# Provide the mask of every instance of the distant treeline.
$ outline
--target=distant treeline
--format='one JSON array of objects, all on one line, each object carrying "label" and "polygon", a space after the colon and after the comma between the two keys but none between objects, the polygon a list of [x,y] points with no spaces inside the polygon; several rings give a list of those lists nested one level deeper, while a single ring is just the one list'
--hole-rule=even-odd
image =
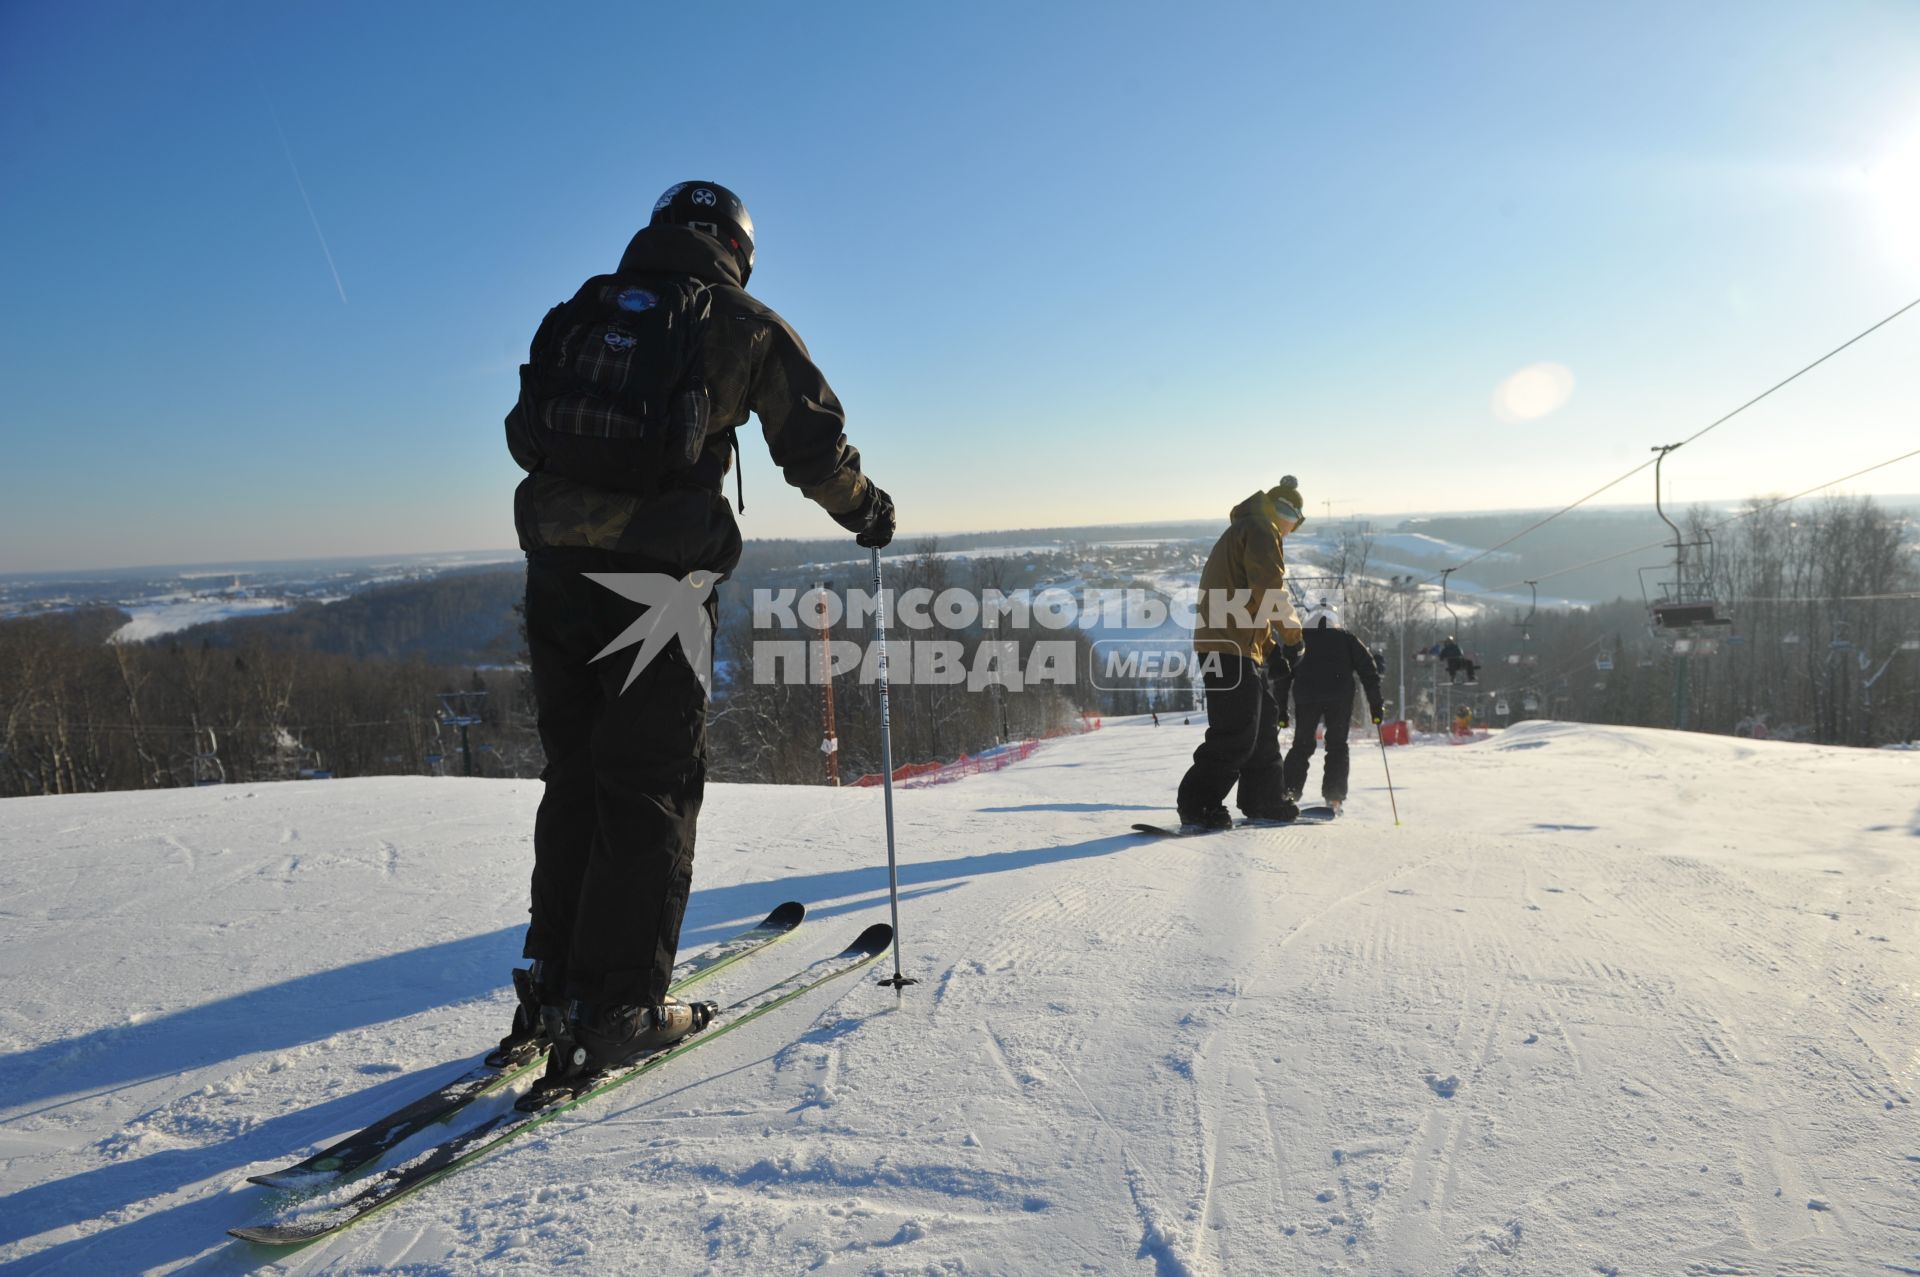
[{"label": "distant treeline", "polygon": [[[1078,544],[1143,540],[1211,538],[1220,534],[1227,511],[1222,509],[1220,519],[1171,523],[1115,524],[1068,528],[1014,529],[941,535],[931,539],[942,552],[998,549],[1002,547],[1051,547],[1064,550]],[[868,557],[843,536],[815,539],[756,539],[747,542],[737,578],[753,576],[757,572],[811,563],[835,563]],[[882,555],[886,562],[918,556],[926,540],[913,544],[898,542]]]},{"label": "distant treeline", "polygon": [[[1647,601],[1637,598],[1574,612],[1513,608],[1456,619],[1431,598],[1366,585],[1349,590],[1349,618],[1389,656],[1389,683],[1397,685],[1402,627],[1407,637],[1409,711],[1422,726],[1442,725],[1465,705],[1481,724],[1550,717],[1867,746],[1920,738],[1920,543],[1911,520],[1866,498],[1771,506],[1758,500],[1735,512],[1695,507],[1676,517],[1689,544],[1689,588],[1732,623],[1688,632],[1654,631]],[[1484,665],[1478,688],[1452,687],[1413,656],[1451,631]],[[1670,565],[1646,575],[1651,596],[1673,583],[1672,550],[1655,550],[1644,561]]]},{"label": "distant treeline", "polygon": [[173,641],[190,646],[205,642],[224,649],[251,646],[372,659],[484,665],[514,661],[521,647],[516,609],[524,596],[525,572],[518,565],[457,570],[427,580],[377,587],[332,603],[303,603],[289,612],[241,617],[201,624],[179,632]]},{"label": "distant treeline", "polygon": [[170,636],[139,644],[108,641],[128,617],[114,608],[18,619],[0,625],[0,795],[47,794],[335,775],[406,774],[432,770],[427,758],[457,747],[459,735],[444,723],[446,704],[471,707],[497,742],[475,769],[489,774],[531,774],[539,765],[529,729],[515,730],[526,715],[517,672],[440,668],[416,659],[364,658],[245,640],[229,644]]},{"label": "distant treeline", "polygon": [[[456,573],[436,580],[381,588],[340,603],[202,626],[145,642],[109,641],[129,617],[115,608],[92,609],[0,622],[0,797],[387,773],[536,777],[543,766],[519,613],[525,578],[518,569]],[[717,642],[722,677],[710,723],[711,775],[716,780],[808,783],[824,778],[822,691],[818,683],[757,685],[752,674],[750,610],[736,597]],[[901,685],[892,697],[894,762],[948,760],[1001,742],[1068,728],[1099,698],[1074,686],[975,696],[962,687]],[[839,764],[848,781],[881,767],[877,689],[850,675],[837,679]],[[943,559],[930,542],[919,553],[888,560],[890,587],[968,585],[999,570]],[[938,629],[896,637],[895,661],[905,667],[911,641],[963,637]],[[805,588],[808,574],[773,571],[771,580]],[[1089,668],[1084,638],[1070,635],[1080,668]],[[1046,633],[1008,633],[1028,650]],[[456,664],[432,659],[444,652],[466,657]]]},{"label": "distant treeline", "polygon": [[[129,618],[114,608],[0,621],[0,796],[331,776],[456,773],[533,778],[543,766],[520,628],[521,570],[493,568],[378,589],[339,603],[204,626],[139,644],[108,641]],[[1331,566],[1349,575],[1344,621],[1384,659],[1390,712],[1438,729],[1463,710],[1479,725],[1548,717],[1865,745],[1920,738],[1920,563],[1910,522],[1864,499],[1751,509],[1750,518],[1696,508],[1685,516],[1696,590],[1734,623],[1686,635],[1653,631],[1645,604],[1634,598],[1591,609],[1448,614],[1431,589],[1414,593],[1369,580],[1372,538],[1357,526],[1331,540]],[[754,643],[817,637],[755,628],[745,597],[754,585],[808,588],[807,561],[852,559],[844,543],[754,542],[722,609],[709,774],[717,780],[818,784],[825,778],[825,700],[820,682],[755,681]],[[1023,669],[1040,641],[1071,642],[1079,682],[1011,691],[899,682],[892,697],[894,763],[940,761],[1073,725],[1083,712],[1192,714],[1196,704],[1184,680],[1138,678],[1119,690],[1092,686],[1094,655],[1084,633],[1027,629],[993,634],[1014,643]],[[953,558],[928,540],[887,557],[887,585],[897,590],[1026,586],[1071,575],[1089,587],[1143,586],[1157,575],[1191,568],[1195,545],[1177,542],[1085,556]],[[880,768],[878,693],[872,684],[847,674],[833,680],[839,771],[847,781]],[[1482,666],[1477,686],[1453,685],[1418,655],[1453,633]],[[983,629],[895,631],[897,670],[915,641],[978,646]],[[851,563],[838,587],[865,583],[864,566]],[[839,626],[829,638],[862,642],[869,635]]]},{"label": "distant treeline", "polygon": [[[979,623],[957,628],[941,623],[936,609],[928,610],[929,627],[904,630],[895,617],[889,646],[895,679],[890,698],[894,763],[949,761],[997,745],[1071,729],[1086,712],[1142,712],[1151,704],[1192,704],[1188,691],[1149,690],[1143,681],[1135,691],[1097,692],[1092,685],[1093,656],[1088,638],[1078,630],[1056,631],[1036,625],[997,628],[990,636]],[[725,682],[710,720],[713,777],[781,783],[822,783],[827,775],[825,716],[828,709],[814,647],[809,645],[804,684],[786,682],[787,665],[777,660],[752,661],[757,642],[852,642],[867,650],[872,633],[840,623],[823,636],[816,630],[754,629],[750,609],[736,602],[724,610],[716,647]],[[1013,644],[1014,657],[1004,668],[1028,671],[1037,643],[1071,644],[1076,684],[969,689],[963,684],[938,684],[904,678],[919,645],[953,645],[971,669],[988,638]],[[923,588],[932,598],[953,587],[977,594],[989,586],[1009,593],[1033,583],[1013,560],[993,557],[958,559],[944,556],[945,542],[928,539],[885,560],[885,586],[896,598]],[[878,685],[849,673],[834,679],[833,709],[839,775],[845,782],[882,770]],[[758,583],[806,590],[815,583],[806,574],[767,574]],[[836,592],[870,585],[864,573],[832,583]]]},{"label": "distant treeline", "polygon": [[[1651,510],[1593,511],[1582,509],[1528,532],[1542,517],[1541,513],[1443,516],[1398,522],[1391,530],[1422,535],[1463,547],[1492,547],[1526,533],[1496,553],[1464,569],[1452,582],[1454,588],[1478,588],[1526,596],[1528,579],[1550,578],[1541,588],[1550,597],[1598,602],[1640,597],[1640,566],[1658,564],[1671,554],[1658,547],[1672,536]],[[1423,575],[1460,562],[1466,555],[1456,550],[1438,550],[1430,556],[1387,555]],[[1570,572],[1565,568],[1591,564]]]}]

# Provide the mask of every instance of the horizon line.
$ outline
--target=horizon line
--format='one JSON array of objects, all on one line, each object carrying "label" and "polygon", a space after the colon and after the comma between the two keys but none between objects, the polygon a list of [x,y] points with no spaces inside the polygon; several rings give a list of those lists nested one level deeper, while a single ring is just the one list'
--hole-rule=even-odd
[{"label": "horizon line", "polygon": [[[209,571],[245,574],[254,569],[297,565],[335,563],[371,564],[383,559],[414,560],[438,556],[457,557],[498,556],[495,562],[524,556],[519,548],[430,549],[352,554],[323,554],[264,559],[224,559],[163,563],[158,562],[0,571],[0,581],[109,573]],[[1176,527],[1223,522],[1218,514],[1197,517],[1029,527],[937,530],[896,537],[894,545],[904,547],[888,557],[901,557],[912,540],[1001,535],[1009,537],[1043,533],[1099,532],[1106,529]],[[1524,516],[1556,509],[1550,506],[1511,506],[1468,510],[1434,509],[1355,513],[1315,518],[1309,511],[1308,521],[1326,524],[1366,522],[1382,519],[1489,518]],[[1580,508],[1591,513],[1615,513],[1656,508],[1649,502],[1593,503]],[[834,536],[768,536],[743,538],[743,544],[830,541]],[[1864,494],[1897,510],[1902,502],[1920,506],[1920,493]],[[1709,505],[1770,499],[1769,495],[1751,494],[1736,498],[1724,497],[1687,501],[1687,505]]]}]

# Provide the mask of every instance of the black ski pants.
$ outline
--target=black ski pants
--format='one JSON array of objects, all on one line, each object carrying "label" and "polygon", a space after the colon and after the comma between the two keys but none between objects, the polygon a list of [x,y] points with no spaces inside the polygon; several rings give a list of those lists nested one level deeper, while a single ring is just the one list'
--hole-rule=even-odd
[{"label": "black ski pants", "polygon": [[1295,735],[1284,761],[1285,788],[1288,793],[1304,793],[1310,761],[1315,751],[1316,731],[1324,725],[1326,753],[1321,794],[1329,801],[1345,801],[1350,769],[1349,736],[1354,700],[1351,691],[1345,697],[1331,700],[1295,700],[1293,724]]},{"label": "black ski pants", "polygon": [[679,642],[672,639],[623,691],[638,645],[592,660],[647,609],[586,578],[584,572],[672,572],[631,556],[586,549],[554,549],[529,554],[526,625],[541,742],[545,752],[544,793],[536,814],[530,920],[523,955],[545,960],[549,992],[594,1003],[658,1003],[666,992],[690,891],[696,830],[706,771],[706,693]]},{"label": "black ski pants", "polygon": [[1279,704],[1264,667],[1236,654],[1222,654],[1215,667],[1202,670],[1209,725],[1178,790],[1178,806],[1183,813],[1193,813],[1224,804],[1227,794],[1238,785],[1237,803],[1244,813],[1257,814],[1275,809],[1281,801],[1282,774],[1278,736]]}]

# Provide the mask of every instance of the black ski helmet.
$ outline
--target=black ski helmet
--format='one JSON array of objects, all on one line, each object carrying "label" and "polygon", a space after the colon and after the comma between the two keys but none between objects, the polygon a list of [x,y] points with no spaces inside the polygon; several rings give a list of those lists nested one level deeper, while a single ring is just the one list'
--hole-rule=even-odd
[{"label": "black ski helmet", "polygon": [[706,233],[730,249],[740,270],[741,283],[745,284],[750,276],[754,261],[754,234],[752,221],[742,201],[727,188],[714,182],[680,182],[666,190],[656,202],[649,225],[680,225]]}]

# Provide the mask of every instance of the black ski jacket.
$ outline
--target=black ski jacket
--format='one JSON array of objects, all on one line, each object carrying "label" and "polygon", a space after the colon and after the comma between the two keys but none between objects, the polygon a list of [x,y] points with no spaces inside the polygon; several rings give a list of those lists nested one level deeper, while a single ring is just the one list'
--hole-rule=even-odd
[{"label": "black ski jacket", "polygon": [[1371,654],[1363,643],[1347,630],[1309,625],[1304,631],[1304,651],[1297,663],[1292,679],[1292,693],[1296,702],[1324,703],[1350,701],[1355,675],[1360,678],[1370,707],[1380,707],[1382,695],[1379,674]]},{"label": "black ski jacket", "polygon": [[617,272],[678,272],[713,284],[713,317],[707,332],[702,371],[712,399],[710,426],[701,459],[668,492],[647,496],[600,488],[539,471],[528,475],[515,492],[515,519],[521,547],[530,552],[563,547],[584,547],[626,554],[683,574],[698,568],[727,573],[738,563],[742,544],[732,510],[721,493],[731,459],[728,430],[757,414],[767,446],[786,481],[832,514],[858,509],[867,494],[858,451],[845,440],[843,409],[798,335],[779,315],[743,290],[733,256],[708,235],[680,226],[659,226],[640,229],[624,253]]}]

